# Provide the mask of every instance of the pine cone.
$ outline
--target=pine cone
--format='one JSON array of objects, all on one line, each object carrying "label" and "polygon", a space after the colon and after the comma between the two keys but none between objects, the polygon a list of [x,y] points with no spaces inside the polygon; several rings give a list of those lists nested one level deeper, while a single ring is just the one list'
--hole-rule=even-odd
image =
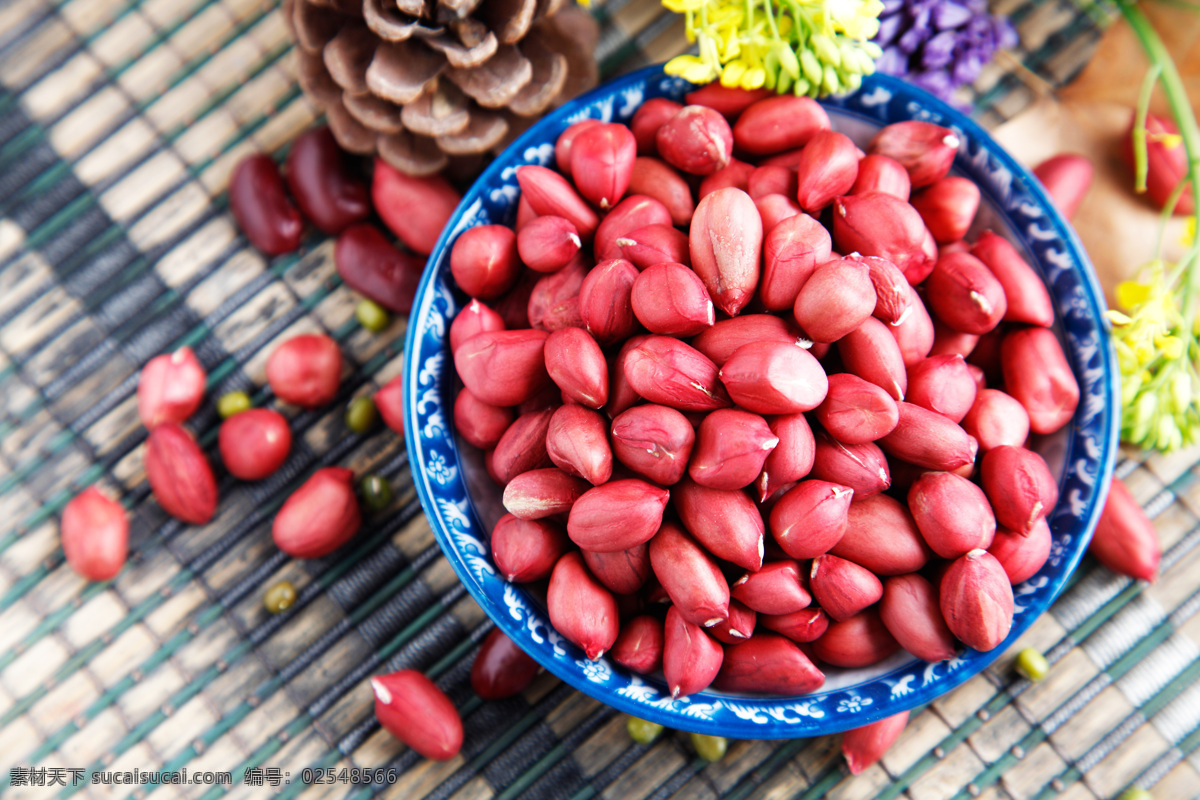
[{"label": "pine cone", "polygon": [[300,84],[324,113],[341,147],[359,154],[377,154],[395,167],[414,176],[443,171],[469,173],[477,170],[486,154],[500,151],[549,109],[593,86],[598,76],[593,54],[598,30],[590,14],[565,0],[285,0],[284,13],[298,47]]}]

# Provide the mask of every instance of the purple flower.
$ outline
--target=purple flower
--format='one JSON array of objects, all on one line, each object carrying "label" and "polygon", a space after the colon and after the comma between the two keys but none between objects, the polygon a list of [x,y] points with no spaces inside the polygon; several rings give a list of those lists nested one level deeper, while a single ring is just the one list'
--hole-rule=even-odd
[{"label": "purple flower", "polygon": [[984,65],[991,60],[996,50],[1014,47],[1019,39],[1009,20],[989,14],[987,0],[884,0],[884,9],[876,42],[885,50],[875,66],[879,72],[900,76],[942,98],[953,102],[954,90],[977,79]]}]

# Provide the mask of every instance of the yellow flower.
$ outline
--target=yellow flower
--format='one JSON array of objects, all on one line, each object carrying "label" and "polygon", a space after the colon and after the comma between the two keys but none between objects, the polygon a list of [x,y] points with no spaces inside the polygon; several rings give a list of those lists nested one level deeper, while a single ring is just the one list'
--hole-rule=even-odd
[{"label": "yellow flower", "polygon": [[707,0],[662,0],[662,5],[672,12],[681,14],[685,13],[698,11],[706,5]]},{"label": "yellow flower", "polygon": [[703,60],[693,55],[681,55],[674,58],[665,65],[664,70],[667,74],[679,77],[696,84],[703,84],[712,81],[716,76],[715,69]]},{"label": "yellow flower", "polygon": [[825,0],[824,9],[828,20],[836,31],[844,33],[850,38],[865,41],[875,36],[879,27],[879,16],[883,10],[883,3],[879,0]]},{"label": "yellow flower", "polygon": [[1150,295],[1150,286],[1135,281],[1125,281],[1117,285],[1116,292],[1116,298],[1119,305],[1125,309],[1132,310],[1146,301]]}]

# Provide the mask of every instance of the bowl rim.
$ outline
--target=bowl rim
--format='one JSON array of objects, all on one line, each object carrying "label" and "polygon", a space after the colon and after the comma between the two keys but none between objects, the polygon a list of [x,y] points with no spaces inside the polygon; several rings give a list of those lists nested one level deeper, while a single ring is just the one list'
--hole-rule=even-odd
[{"label": "bowl rim", "polygon": [[[493,613],[494,600],[487,596],[430,509],[437,508],[420,468],[424,460],[412,433],[405,438],[418,496],[439,545],[458,576],[492,621],[550,672],[578,690],[622,712],[654,721],[676,729],[754,739],[800,738],[858,727],[940,698],[992,665],[1050,606],[1064,590],[1082,557],[1102,510],[1115,465],[1119,430],[1119,399],[1116,361],[1102,302],[1103,292],[1085,251],[1073,228],[1064,220],[1039,182],[970,117],[920,88],[896,78],[878,74],[865,78],[862,87],[850,96],[881,89],[894,94],[915,96],[940,124],[960,130],[1023,185],[1066,248],[1073,272],[1077,273],[1090,320],[1096,320],[1101,334],[1097,348],[1105,377],[1098,387],[1105,400],[1098,412],[1109,416],[1100,446],[1099,467],[1086,515],[1076,522],[1082,540],[1074,544],[1040,609],[1015,625],[1004,643],[985,654],[970,650],[971,669],[957,670],[958,657],[948,662],[950,669],[897,697],[894,687],[888,703],[847,715],[818,729],[774,716],[778,723],[740,719],[703,720],[672,704],[665,708],[650,705],[590,680],[581,669],[554,657],[543,640],[532,650],[525,645],[532,628],[511,614]],[[510,166],[511,156],[535,145],[548,128],[567,125],[575,115],[599,101],[616,96],[634,86],[666,77],[660,65],[652,65],[616,78],[568,102],[543,117],[509,145],[472,184],[438,238],[419,284],[405,338],[403,381],[405,389],[404,420],[407,431],[418,431],[417,370],[414,357],[425,326],[417,324],[435,294],[435,267],[442,259],[464,216]],[[745,705],[783,708],[783,713],[806,715],[806,700],[827,697],[820,692],[790,697],[744,695]],[[912,664],[906,659],[904,665],[851,686],[829,690],[831,694],[852,691],[856,687],[878,682]],[[847,115],[867,117],[841,105],[837,97],[822,100]],[[1069,425],[1067,453],[1075,439],[1079,410]],[[690,697],[694,700],[742,696],[703,693]],[[1013,230],[1018,227],[1004,208],[996,209]],[[1056,326],[1061,328],[1063,321],[1056,302]],[[470,513],[480,522],[469,492]],[[452,421],[447,420],[446,432],[453,442]],[[542,636],[551,641],[560,636],[552,630]],[[637,685],[641,678],[630,673],[630,681]]]}]

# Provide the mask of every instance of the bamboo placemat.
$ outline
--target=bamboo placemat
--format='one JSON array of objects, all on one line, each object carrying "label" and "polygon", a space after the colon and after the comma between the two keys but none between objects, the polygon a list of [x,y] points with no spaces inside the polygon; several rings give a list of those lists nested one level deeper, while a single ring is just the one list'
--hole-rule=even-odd
[{"label": "bamboo placemat", "polygon": [[[466,680],[474,650],[491,626],[441,556],[416,502],[401,441],[388,431],[353,436],[340,421],[347,400],[373,390],[399,372],[404,322],[375,337],[354,322],[355,297],[338,281],[328,240],[313,237],[298,254],[265,260],[239,236],[226,209],[224,186],[236,160],[259,149],[282,159],[289,140],[317,118],[297,87],[286,29],[274,5],[250,0],[10,0],[0,5],[0,744],[0,794],[7,797],[255,797],[536,798],[992,798],[1108,798],[1135,781],[1163,800],[1200,797],[1200,617],[1198,454],[1122,462],[1120,472],[1155,517],[1167,551],[1161,580],[1149,588],[1116,577],[1087,560],[1063,598],[1022,638],[1053,661],[1051,678],[1035,686],[1014,677],[1007,654],[996,666],[920,712],[882,763],[850,779],[837,753],[837,739],[736,743],[720,764],[698,761],[682,736],[668,735],[648,748],[631,743],[621,717],[545,674],[516,699],[481,703]],[[209,372],[209,399],[238,388],[269,404],[263,363],[276,342],[315,329],[336,337],[349,365],[337,403],[293,418],[294,453],[279,474],[254,486],[221,477],[221,510],[209,526],[186,527],[165,516],[147,492],[134,394],[139,367],[157,353],[190,344]],[[1023,46],[983,76],[969,96],[985,124],[999,123],[1071,76],[1084,64],[1108,17],[1094,7],[1050,0],[998,2],[1018,25]],[[314,469],[333,463],[390,477],[398,496],[337,558],[302,562],[283,557],[269,541],[270,520],[284,498]],[[462,710],[467,736],[461,757],[441,765],[417,758],[374,724],[368,675],[408,667],[426,670]],[[87,585],[63,564],[57,519],[67,499],[91,483],[101,485],[131,509],[131,562],[112,584]],[[647,0],[614,0],[593,9],[604,26],[598,54],[606,76],[670,57],[686,47],[679,20]],[[106,787],[87,785],[94,772],[180,770],[232,773],[229,786]],[[394,767],[396,783],[307,786],[304,769]],[[294,609],[274,618],[261,609],[262,590],[283,577],[301,591]],[[204,448],[214,451],[217,417],[210,401],[191,422]]]}]

